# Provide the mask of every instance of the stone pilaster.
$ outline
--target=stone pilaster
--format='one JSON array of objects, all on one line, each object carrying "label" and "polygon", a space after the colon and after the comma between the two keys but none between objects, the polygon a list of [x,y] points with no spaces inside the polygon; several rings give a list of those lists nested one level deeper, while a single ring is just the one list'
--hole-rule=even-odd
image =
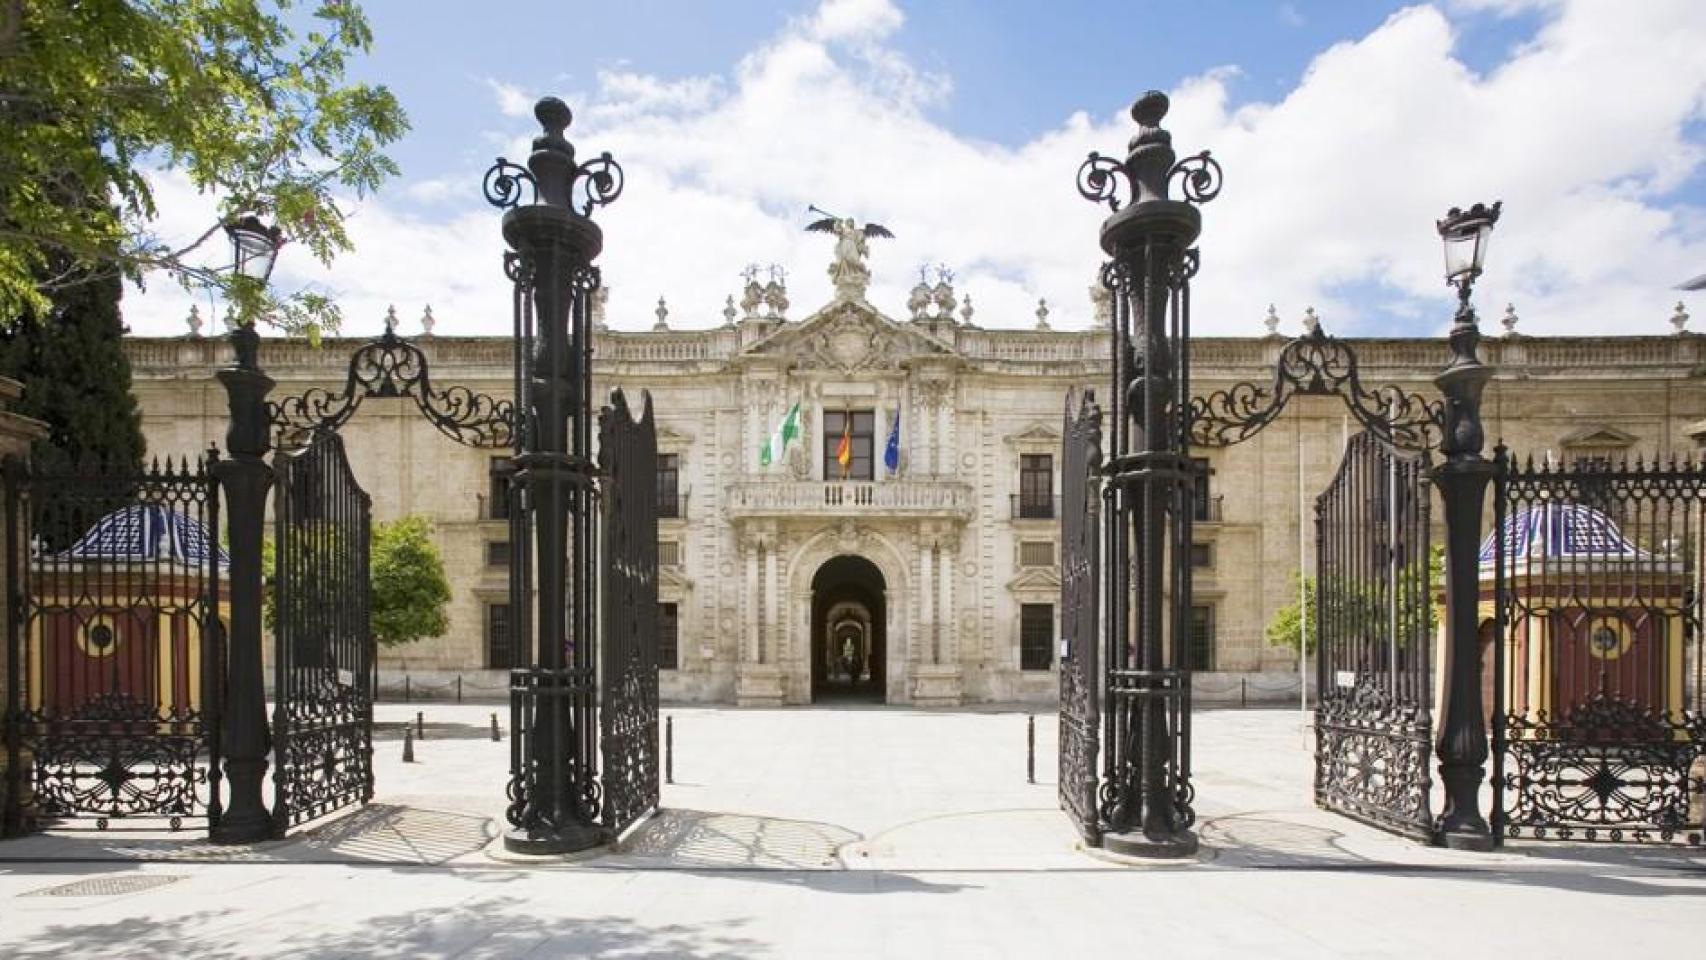
[{"label": "stone pilaster", "polygon": [[[16,413],[11,409],[22,394],[22,386],[16,381],[0,377],[0,460],[5,462],[3,494],[8,505],[5,523],[0,525],[0,554],[13,563],[28,562],[24,545],[11,543],[11,535],[19,519],[10,505],[16,502],[12,485],[18,481],[19,469],[26,461],[30,443],[46,434],[46,425]],[[33,798],[30,793],[32,754],[20,748],[16,766],[12,765],[9,750],[0,750],[0,836],[12,836],[29,829],[33,822]],[[8,636],[4,670],[0,672],[0,703],[8,714],[17,710],[24,692],[21,674],[22,665],[15,657],[16,637]],[[13,590],[0,590],[0,613],[6,624],[14,625],[21,622],[12,607]]]}]

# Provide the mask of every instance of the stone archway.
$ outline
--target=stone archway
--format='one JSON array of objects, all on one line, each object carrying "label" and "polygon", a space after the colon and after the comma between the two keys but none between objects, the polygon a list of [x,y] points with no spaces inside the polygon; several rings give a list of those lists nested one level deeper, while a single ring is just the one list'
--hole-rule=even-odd
[{"label": "stone archway", "polygon": [[790,599],[784,623],[779,659],[784,675],[782,682],[788,703],[811,703],[813,696],[812,638],[814,613],[813,582],[820,569],[836,557],[849,557],[870,563],[880,577],[879,608],[872,610],[871,632],[882,631],[884,657],[878,673],[867,669],[866,675],[877,682],[873,698],[886,703],[909,702],[911,629],[909,571],[902,554],[887,535],[845,523],[838,527],[820,530],[786,553],[783,568],[784,596]]},{"label": "stone archway", "polygon": [[887,653],[886,583],[880,570],[869,560],[857,555],[841,554],[824,561],[812,575],[809,650],[812,700],[851,699],[882,702],[886,699]]}]

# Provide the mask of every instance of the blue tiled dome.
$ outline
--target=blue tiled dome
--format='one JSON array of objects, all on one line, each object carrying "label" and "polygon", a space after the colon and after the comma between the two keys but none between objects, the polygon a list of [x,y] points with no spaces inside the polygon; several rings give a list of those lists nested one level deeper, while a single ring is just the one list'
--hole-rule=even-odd
[{"label": "blue tiled dome", "polygon": [[[1630,561],[1651,559],[1651,554],[1639,548],[1622,535],[1617,523],[1600,512],[1584,505],[1549,501],[1506,516],[1502,532],[1507,565],[1552,560]],[[1496,561],[1497,534],[1489,533],[1480,546],[1479,562],[1489,569]]]},{"label": "blue tiled dome", "polygon": [[72,547],[57,555],[57,559],[108,562],[172,562],[193,566],[206,565],[210,550],[215,552],[220,567],[228,566],[228,557],[199,522],[159,504],[132,504],[100,518]]}]

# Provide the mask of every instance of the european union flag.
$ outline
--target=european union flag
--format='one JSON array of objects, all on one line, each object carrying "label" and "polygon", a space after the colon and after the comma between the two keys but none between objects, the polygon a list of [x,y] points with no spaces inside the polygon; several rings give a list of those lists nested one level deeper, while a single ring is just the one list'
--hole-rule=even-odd
[{"label": "european union flag", "polygon": [[898,408],[895,413],[891,429],[884,452],[884,465],[891,474],[897,472],[900,458],[900,438],[899,434],[900,422],[900,414]]}]

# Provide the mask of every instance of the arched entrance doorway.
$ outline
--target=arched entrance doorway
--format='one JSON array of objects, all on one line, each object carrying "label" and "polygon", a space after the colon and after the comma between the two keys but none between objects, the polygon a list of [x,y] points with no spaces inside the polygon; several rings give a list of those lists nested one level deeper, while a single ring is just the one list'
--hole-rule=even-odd
[{"label": "arched entrance doorway", "polygon": [[811,651],[813,700],[853,700],[883,702],[886,676],[885,581],[877,567],[864,557],[843,554],[825,561],[812,578]]}]

